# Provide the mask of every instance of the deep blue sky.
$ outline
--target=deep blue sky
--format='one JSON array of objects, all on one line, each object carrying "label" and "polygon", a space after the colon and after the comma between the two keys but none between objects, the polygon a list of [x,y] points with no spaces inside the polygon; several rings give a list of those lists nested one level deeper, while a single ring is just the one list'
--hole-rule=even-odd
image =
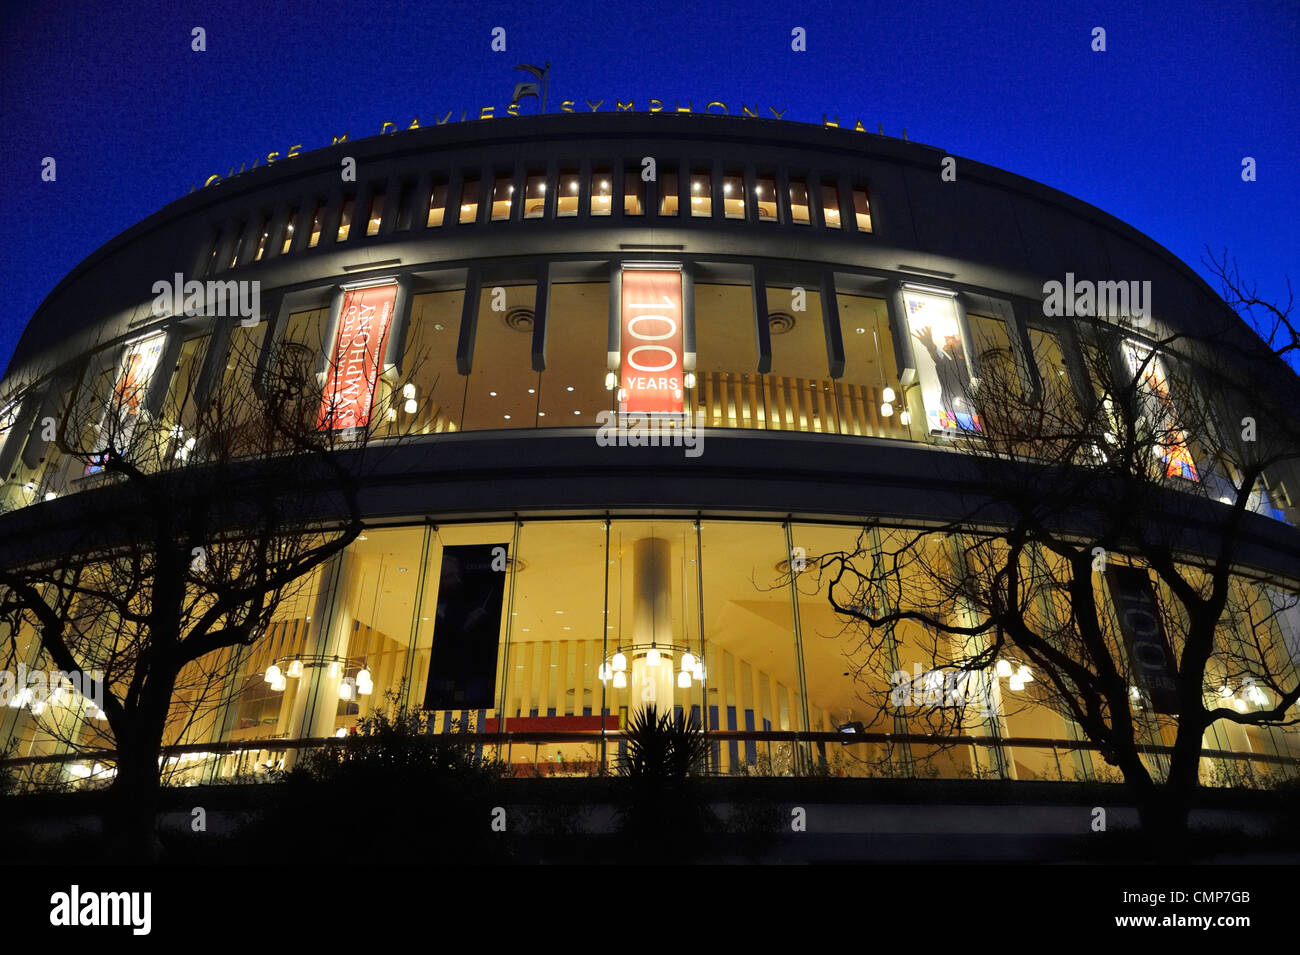
[{"label": "deep blue sky", "polygon": [[[634,97],[639,110],[651,98],[785,106],[787,119],[820,122],[824,112],[911,138],[1039,180],[1118,215],[1198,268],[1204,244],[1228,248],[1265,295],[1281,297],[1286,274],[1300,286],[1300,201],[1296,152],[1300,139],[1300,2],[948,3],[713,3],[543,4],[328,2],[127,2],[6,4],[0,16],[0,164],[5,202],[0,223],[0,368],[38,303],[76,263],[101,244],[216,172],[300,142],[310,150],[345,129],[355,138],[378,133],[383,121],[431,123],[436,112],[507,105],[518,62],[553,62],[551,101]],[[808,30],[808,53],[789,50],[794,25]],[[1108,52],[1089,50],[1092,27],[1107,28]],[[1241,182],[1242,156],[1258,161],[1258,182]],[[190,51],[190,29],[207,29],[207,52]],[[508,52],[490,51],[491,29],[506,28]],[[40,181],[44,156],[57,158],[57,183]]]}]

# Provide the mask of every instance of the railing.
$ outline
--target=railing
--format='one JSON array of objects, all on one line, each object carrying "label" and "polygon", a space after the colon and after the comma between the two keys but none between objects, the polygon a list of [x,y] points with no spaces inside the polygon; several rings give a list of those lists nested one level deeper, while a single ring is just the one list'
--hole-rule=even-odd
[{"label": "railing", "polygon": [[881,416],[882,390],[873,386],[828,379],[815,379],[768,375],[704,372],[699,375],[694,397],[695,408],[704,415],[704,426],[713,427],[785,430],[919,441],[922,432],[914,424],[910,427],[901,423],[901,412],[906,406],[896,400],[893,415]]},{"label": "railing", "polygon": [[[912,734],[718,730],[706,732],[709,752],[707,775],[740,776],[1021,779],[1120,782],[1118,771],[1100,766],[1100,758],[1076,761],[1083,753],[1095,758],[1098,747],[1089,741],[1042,738],[1006,738]],[[430,734],[432,738],[476,748],[481,755],[502,759],[514,776],[595,776],[615,774],[624,739],[623,732],[594,730],[567,732],[458,732]],[[291,768],[301,753],[344,745],[346,739],[330,737],[307,739],[274,739],[165,747],[162,758],[165,781],[171,786],[246,781]],[[14,758],[0,765],[18,775],[18,788],[37,789],[55,784],[70,787],[112,779],[115,752],[107,749]],[[1300,758],[1268,754],[1202,749],[1202,782],[1207,785],[1256,785],[1300,778]],[[1159,759],[1172,755],[1172,746],[1140,745],[1135,748],[1159,775]],[[1027,775],[1012,768],[1027,762],[1030,753],[1050,771]],[[53,772],[61,778],[56,783],[45,777]],[[1219,768],[1204,760],[1220,760]]]}]

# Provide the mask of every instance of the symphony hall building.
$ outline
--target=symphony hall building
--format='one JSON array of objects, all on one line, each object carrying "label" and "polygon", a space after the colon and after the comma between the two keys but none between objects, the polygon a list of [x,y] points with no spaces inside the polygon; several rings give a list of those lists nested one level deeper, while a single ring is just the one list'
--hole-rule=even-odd
[{"label": "symphony hall building", "polygon": [[[1139,345],[1164,329],[1240,320],[1191,269],[1145,235],[1086,203],[1010,173],[960,158],[955,182],[940,177],[943,150],[859,131],[740,116],[621,112],[549,114],[453,123],[345,142],[261,166],[193,191],[106,243],[67,275],[31,318],[0,388],[0,540],[57,531],[77,496],[103,492],[96,465],[61,454],[44,422],[65,414],[73,383],[84,380],[101,402],[130,382],[140,397],[129,412],[187,440],[182,382],[197,381],[193,402],[266,370],[265,356],[286,343],[328,376],[356,345],[359,369],[330,380],[362,425],[384,408],[375,444],[394,448],[362,490],[365,532],[303,583],[256,644],[230,656],[197,717],[174,720],[168,769],[172,783],[213,782],[291,765],[304,744],[345,733],[390,698],[430,711],[432,732],[469,731],[522,774],[587,775],[613,763],[629,716],[646,700],[698,715],[709,735],[713,774],[881,776],[881,753],[896,774],[1059,780],[1115,778],[1072,721],[1034,700],[1035,681],[1019,664],[993,675],[995,708],[954,740],[934,740],[905,706],[888,716],[863,703],[863,681],[888,686],[891,673],[854,672],[852,646],[815,575],[798,572],[806,556],[888,546],[888,537],[953,516],[959,435],[980,425],[954,387],[977,379],[988,355],[1010,355],[1028,392],[1061,381],[1080,403],[1095,400],[1088,368],[1114,332]],[[111,771],[111,751],[88,761],[67,738],[96,739],[103,722],[56,699],[0,707],[0,745],[19,766],[79,778]],[[1071,280],[1150,280],[1154,323],[1147,329],[1047,314],[1044,283]],[[1252,525],[1251,560],[1272,580],[1300,579],[1290,471],[1266,473]],[[1300,741],[1293,731],[1217,724],[1206,735],[1205,780],[1224,767],[1295,773]],[[251,314],[211,316],[156,306],[158,281],[236,282]],[[892,636],[899,670],[913,673],[920,638],[903,622]],[[1169,728],[1149,719],[1146,758],[1158,775]],[[611,411],[622,409],[655,426],[635,434],[611,430]],[[1297,646],[1291,614],[1272,621]],[[356,178],[340,177],[344,156],[355,159]],[[45,666],[29,640],[27,667]]]}]

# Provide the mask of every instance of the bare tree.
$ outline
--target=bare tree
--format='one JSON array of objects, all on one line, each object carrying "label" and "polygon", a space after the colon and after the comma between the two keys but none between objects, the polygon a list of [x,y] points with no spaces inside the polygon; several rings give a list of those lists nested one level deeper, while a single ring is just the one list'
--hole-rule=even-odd
[{"label": "bare tree", "polygon": [[1257,283],[1242,277],[1237,261],[1225,249],[1216,255],[1207,244],[1202,259],[1203,266],[1216,279],[1225,302],[1255,329],[1263,341],[1279,356],[1291,363],[1294,355],[1300,355],[1300,328],[1292,315],[1294,308],[1294,296],[1289,276],[1286,281],[1287,297],[1285,304],[1261,297]]},{"label": "bare tree", "polygon": [[97,380],[80,380],[67,400],[54,444],[80,481],[101,485],[60,503],[79,510],[46,547],[0,564],[0,618],[10,624],[0,647],[10,664],[36,657],[83,688],[93,676],[102,680],[102,712],[94,713],[82,699],[44,708],[42,727],[77,752],[95,753],[114,769],[108,830],[131,857],[152,857],[163,745],[216,704],[242,649],[263,636],[275,612],[320,567],[355,540],[363,528],[360,491],[380,451],[371,439],[392,434],[397,394],[382,388],[367,421],[347,418],[330,375],[314,375],[316,350],[282,341],[258,364],[254,348],[232,349],[219,384],[201,401],[197,361],[184,379],[171,382],[164,406],[152,415],[143,407],[150,376],[136,371],[149,357],[133,346]]},{"label": "bare tree", "polygon": [[[897,669],[897,630],[906,626],[912,652],[928,662],[927,676],[908,701],[930,731],[953,736],[994,718],[986,703],[1000,704],[1002,714],[1032,706],[1070,720],[1133,789],[1145,828],[1176,832],[1185,828],[1190,801],[1200,781],[1202,742],[1216,723],[1256,728],[1293,726],[1300,685],[1280,617],[1296,605],[1296,581],[1276,580],[1249,564],[1273,512],[1263,483],[1266,472],[1300,455],[1300,437],[1284,411],[1268,406],[1242,373],[1216,360],[1214,348],[1176,335],[1146,345],[1114,326],[1097,323],[1083,348],[1093,393],[1079,394],[1063,375],[1044,374],[1041,388],[1031,390],[1008,353],[982,355],[979,385],[966,394],[983,427],[958,437],[950,471],[961,486],[946,522],[911,530],[874,524],[864,530],[853,549],[808,558],[812,572],[799,586],[824,591],[847,632],[860,693],[884,717],[900,713],[898,686],[881,678]],[[1051,368],[1047,355],[1034,355],[1039,368]]]}]

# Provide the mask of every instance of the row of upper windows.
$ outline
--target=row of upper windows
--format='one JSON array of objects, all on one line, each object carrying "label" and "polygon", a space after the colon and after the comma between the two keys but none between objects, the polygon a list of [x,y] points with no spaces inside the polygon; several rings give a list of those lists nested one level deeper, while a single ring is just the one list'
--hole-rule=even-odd
[{"label": "row of upper windows", "polygon": [[[585,175],[588,188],[582,189],[584,174],[576,169],[561,169],[554,178],[541,170],[528,170],[521,178],[522,202],[517,202],[515,177],[504,173],[487,180],[479,173],[463,177],[436,179],[429,185],[427,209],[415,180],[398,182],[396,196],[386,195],[387,184],[377,184],[363,197],[365,236],[407,231],[423,217],[425,228],[438,228],[449,222],[464,224],[530,219],[610,216],[620,201],[624,217],[643,217],[652,205],[658,217],[718,218],[822,227],[864,233],[872,233],[871,207],[867,187],[830,178],[808,177],[781,178],[767,170],[751,177],[748,187],[744,170],[724,169],[716,191],[714,170],[687,166],[683,171],[662,170],[654,183],[647,183],[638,168],[620,174],[614,168],[595,168]],[[291,207],[281,220],[269,211],[254,221],[237,223],[213,236],[205,271],[207,275],[294,251],[296,230],[305,227],[309,235],[297,248],[315,249],[320,243],[333,210],[328,199],[316,199],[310,208],[310,221],[304,220],[302,206]],[[358,211],[357,196],[344,194],[338,206],[334,242],[352,239]],[[278,250],[272,247],[272,235],[282,227]]]}]

